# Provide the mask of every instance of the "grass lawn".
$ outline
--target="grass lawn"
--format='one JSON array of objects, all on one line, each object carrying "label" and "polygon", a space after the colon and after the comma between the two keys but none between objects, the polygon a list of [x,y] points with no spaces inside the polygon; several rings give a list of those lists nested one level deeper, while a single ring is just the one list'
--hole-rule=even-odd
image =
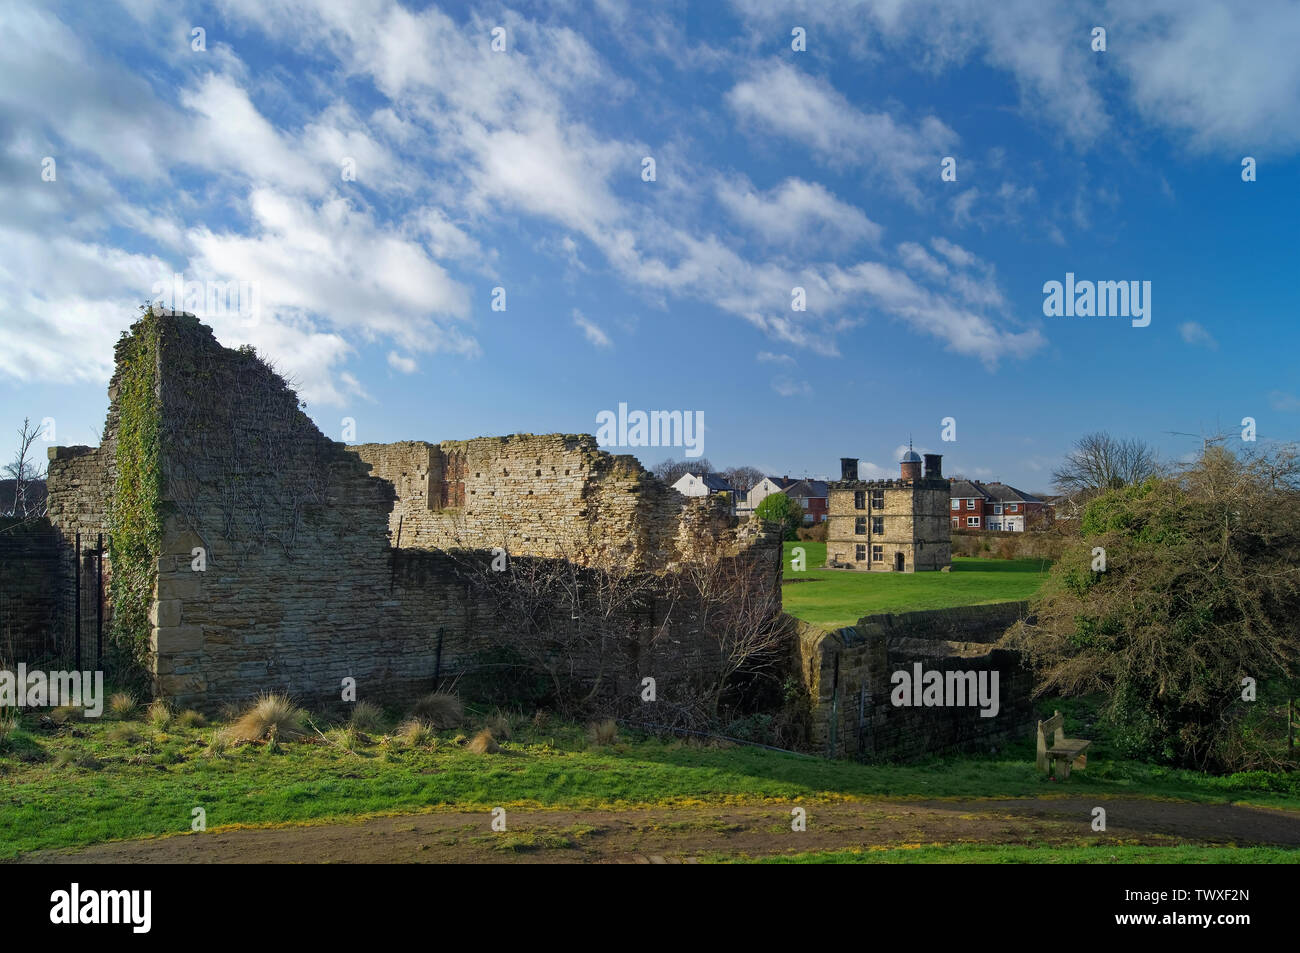
[{"label": "grass lawn", "polygon": [[656,738],[627,730],[615,745],[595,746],[582,726],[514,717],[501,755],[475,755],[464,748],[464,736],[477,730],[477,718],[459,732],[444,732],[429,743],[412,747],[380,733],[351,750],[322,742],[240,746],[220,752],[207,748],[217,726],[156,728],[145,722],[75,722],[53,728],[30,713],[0,746],[0,861],[37,849],[87,845],[110,840],[189,831],[194,807],[204,807],[208,829],[419,811],[437,807],[476,809],[513,805],[579,809],[887,798],[1022,797],[1046,795],[1151,796],[1206,802],[1234,802],[1300,808],[1300,777],[1258,771],[1222,778],[1099,757],[1063,785],[1041,778],[1034,770],[1032,744],[1028,739],[994,756],[973,756],[906,765],[864,765],[742,747]]},{"label": "grass lawn", "polygon": [[[783,600],[785,610],[797,618],[832,629],[852,625],[865,615],[888,612],[902,612],[1022,600],[1032,598],[1044,581],[1051,564],[1037,559],[1005,560],[954,557],[951,572],[893,573],[873,573],[825,569],[826,543],[785,542]],[[802,546],[806,553],[806,571],[798,572],[792,569],[793,548]]]}]

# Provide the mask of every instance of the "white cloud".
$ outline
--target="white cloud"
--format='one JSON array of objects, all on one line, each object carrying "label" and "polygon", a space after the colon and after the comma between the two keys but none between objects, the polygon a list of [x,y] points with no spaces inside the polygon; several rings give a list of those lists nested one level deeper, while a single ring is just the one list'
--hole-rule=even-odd
[{"label": "white cloud", "polygon": [[811,385],[806,381],[797,380],[787,376],[782,376],[772,380],[772,387],[775,392],[783,397],[806,396],[812,393]]},{"label": "white cloud", "polygon": [[909,201],[919,202],[921,194],[913,179],[927,169],[937,175],[939,160],[958,140],[957,134],[934,116],[925,117],[913,126],[896,120],[887,113],[866,113],[854,106],[826,80],[808,75],[790,65],[774,59],[755,67],[749,77],[736,84],[726,95],[727,105],[743,119],[810,149],[832,164],[843,167],[865,165],[892,182]]},{"label": "white cloud", "polygon": [[589,343],[601,349],[608,349],[613,347],[613,342],[605,332],[594,322],[587,318],[575,308],[572,314],[574,324],[581,329]]},{"label": "white cloud", "polygon": [[785,243],[799,239],[838,244],[859,241],[878,241],[883,229],[857,208],[839,200],[822,185],[791,177],[767,192],[758,192],[746,177],[720,179],[717,188],[718,198],[736,221],[755,230],[758,241],[768,243]]},{"label": "white cloud", "polygon": [[396,351],[390,351],[387,356],[387,360],[390,366],[399,371],[405,374],[409,374],[413,373],[418,369],[418,365],[416,361],[408,356],[399,355]]},{"label": "white cloud", "polygon": [[1267,149],[1292,154],[1300,145],[1300,66],[1300,8],[1287,0],[1272,0],[1230,5],[1199,0],[1152,0],[1139,6],[1109,0],[1107,18],[1127,39],[1110,52],[1128,77],[1135,106],[1151,124],[1175,130],[1196,150],[1244,155]]},{"label": "white cloud", "polygon": [[[1126,95],[1147,124],[1183,137],[1193,149],[1243,155],[1266,148],[1292,155],[1300,145],[1300,125],[1292,120],[1300,108],[1300,10],[1291,0],[1263,0],[1245,5],[1225,4],[1216,0],[1153,0],[1136,6],[1127,0],[1104,0],[1095,13],[1074,5],[1033,0],[1007,0],[993,5],[979,0],[848,0],[840,4],[800,0],[775,5],[767,0],[731,0],[749,29],[760,36],[796,17],[804,25],[813,24],[831,33],[851,21],[876,42],[846,44],[850,55],[878,60],[883,49],[908,56],[921,69],[939,73],[976,60],[1015,79],[1023,112],[1048,121],[1074,142],[1094,144],[1116,128],[1105,106],[1106,99]],[[1091,28],[1098,24],[1108,29],[1108,48],[1104,53],[1091,50]],[[1118,90],[1109,80],[1117,75],[1123,79]]]},{"label": "white cloud", "polygon": [[1193,346],[1203,346],[1211,350],[1217,350],[1218,346],[1217,342],[1211,334],[1200,324],[1196,322],[1186,322],[1179,325],[1178,329],[1184,343]]}]

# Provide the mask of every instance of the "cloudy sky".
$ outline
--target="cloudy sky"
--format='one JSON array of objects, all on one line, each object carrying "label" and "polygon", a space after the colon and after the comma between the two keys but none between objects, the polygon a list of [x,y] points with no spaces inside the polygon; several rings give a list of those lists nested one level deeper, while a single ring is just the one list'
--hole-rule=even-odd
[{"label": "cloudy sky", "polygon": [[[255,292],[256,310],[200,312],[226,346],[252,343],[292,377],[320,428],[337,439],[348,416],[361,442],[527,432],[594,432],[597,413],[617,408],[704,411],[704,453],[718,466],[752,464],[777,474],[834,474],[839,456],[861,456],[865,474],[891,471],[902,443],[945,453],[945,470],[1046,490],[1051,468],[1078,435],[1097,428],[1150,440],[1172,459],[1200,446],[1191,434],[1236,430],[1251,415],[1262,439],[1296,439],[1300,426],[1296,282],[1300,205],[1300,8],[1287,0],[1250,3],[907,0],[638,4],[622,1],[450,4],[363,0],[125,0],[92,4],[6,0],[0,19],[0,424],[52,417],[58,444],[98,442],[113,344],[160,282],[241,283]],[[1045,316],[1043,285],[1072,272],[1078,280],[1151,282],[1149,326],[1121,317]],[[631,448],[648,466],[680,449]],[[956,418],[956,441],[941,441],[943,418]],[[1243,158],[1254,158],[1255,181],[1243,181]]]}]

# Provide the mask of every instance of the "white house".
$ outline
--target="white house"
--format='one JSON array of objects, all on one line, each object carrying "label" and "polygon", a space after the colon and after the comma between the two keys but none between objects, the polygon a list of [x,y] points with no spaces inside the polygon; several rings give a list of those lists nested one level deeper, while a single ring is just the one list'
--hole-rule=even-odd
[{"label": "white house", "polygon": [[684,496],[693,497],[702,497],[717,493],[726,493],[730,503],[731,512],[735,513],[737,492],[725,477],[717,473],[686,473],[672,487]]}]

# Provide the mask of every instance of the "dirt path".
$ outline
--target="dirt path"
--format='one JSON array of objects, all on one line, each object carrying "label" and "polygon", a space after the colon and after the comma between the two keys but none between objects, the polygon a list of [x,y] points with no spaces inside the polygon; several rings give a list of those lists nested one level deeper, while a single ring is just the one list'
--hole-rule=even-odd
[{"label": "dirt path", "polygon": [[[1045,845],[1095,839],[1100,843],[1167,845],[1175,843],[1300,846],[1300,813],[1271,809],[1136,799],[1067,798],[946,801],[808,803],[806,831],[791,831],[791,805],[665,808],[585,811],[513,810],[507,813],[507,832],[492,832],[490,812],[439,811],[345,822],[256,829],[238,829],[109,843],[77,851],[41,852],[23,857],[23,863],[168,863],[289,862],[319,863],[412,862],[681,863],[710,854],[762,856],[792,852],[859,847],[969,843]],[[1091,831],[1092,809],[1104,806],[1108,828],[1102,833]]]}]

